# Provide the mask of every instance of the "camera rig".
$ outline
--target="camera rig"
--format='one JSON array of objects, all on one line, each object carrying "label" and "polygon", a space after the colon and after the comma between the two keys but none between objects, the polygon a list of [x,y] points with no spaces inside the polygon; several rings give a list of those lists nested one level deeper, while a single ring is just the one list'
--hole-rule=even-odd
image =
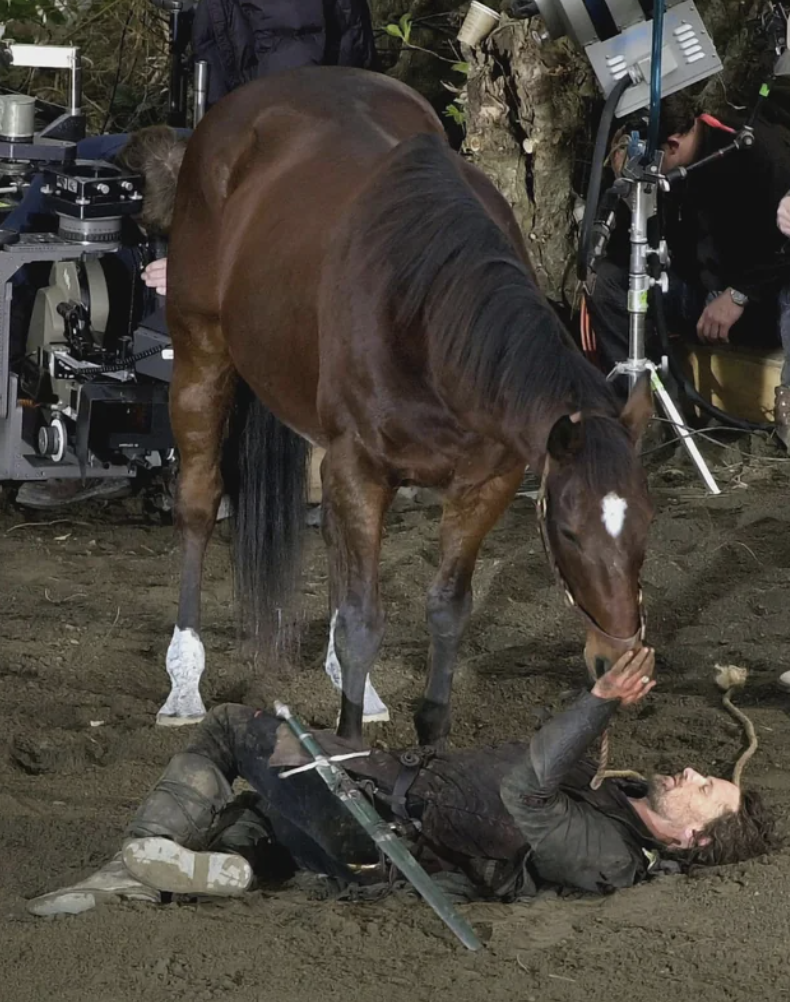
[{"label": "camera rig", "polygon": [[[85,121],[81,105],[81,58],[77,46],[8,45],[11,65],[69,71],[68,105],[54,121],[37,131],[35,98],[18,94],[0,95],[0,195],[22,198],[33,187],[40,188],[46,232],[24,232],[0,228],[0,481],[131,477],[168,467],[174,456],[167,408],[172,365],[172,351],[164,315],[164,300],[146,288],[139,274],[146,263],[167,253],[163,241],[146,239],[134,222],[143,204],[142,178],[110,162],[79,159],[77,143],[85,137]],[[192,4],[187,0],[154,0],[169,15],[171,62],[169,122],[186,125],[189,63],[184,39]],[[196,125],[205,110],[206,64],[195,65],[193,120]],[[17,297],[35,294],[21,318]]]}]

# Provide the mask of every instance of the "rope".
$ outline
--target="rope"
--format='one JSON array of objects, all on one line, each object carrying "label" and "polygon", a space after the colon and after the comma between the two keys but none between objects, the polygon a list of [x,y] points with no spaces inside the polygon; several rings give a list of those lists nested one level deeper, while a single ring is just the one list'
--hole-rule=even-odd
[{"label": "rope", "polygon": [[632,770],[607,770],[607,766],[610,752],[610,738],[609,733],[610,729],[607,727],[601,738],[598,769],[590,784],[591,789],[598,790],[605,779],[616,778],[632,779],[644,782],[646,778],[641,774]]},{"label": "rope", "polygon": [[717,672],[716,683],[724,692],[722,703],[727,710],[741,725],[748,742],[748,746],[737,760],[733,769],[732,782],[739,788],[744,767],[758,749],[758,741],[753,723],[741,710],[734,706],[731,700],[732,694],[745,686],[748,675],[747,669],[733,665],[724,666],[716,664]]}]

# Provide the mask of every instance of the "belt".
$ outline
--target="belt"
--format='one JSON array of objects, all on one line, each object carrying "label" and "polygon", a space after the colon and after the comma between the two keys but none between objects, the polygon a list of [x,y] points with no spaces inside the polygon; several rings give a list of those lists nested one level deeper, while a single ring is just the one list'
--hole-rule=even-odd
[{"label": "belt", "polygon": [[385,802],[398,820],[407,824],[418,822],[422,816],[423,802],[409,797],[409,793],[421,770],[435,754],[431,748],[426,749],[405,751],[399,756],[400,768],[390,794],[386,794],[379,790],[375,791],[377,798]]}]

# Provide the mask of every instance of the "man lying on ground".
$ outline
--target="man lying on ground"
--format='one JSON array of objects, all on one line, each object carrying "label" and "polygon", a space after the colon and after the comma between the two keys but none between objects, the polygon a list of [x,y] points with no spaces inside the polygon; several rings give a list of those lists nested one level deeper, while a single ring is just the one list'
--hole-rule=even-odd
[{"label": "man lying on ground", "polygon": [[[600,894],[641,882],[670,861],[723,864],[762,854],[770,847],[772,824],[759,796],[718,777],[703,776],[689,768],[673,776],[655,776],[648,785],[607,778],[597,791],[589,787],[596,767],[585,755],[621,705],[636,705],[653,687],[654,652],[645,649],[626,655],[568,709],[547,722],[528,743],[426,754],[417,759],[378,749],[343,766],[366,791],[383,817],[402,828],[428,872],[451,871],[464,876],[472,893],[511,901],[550,885]],[[188,749],[174,757],[126,831],[122,851],[106,866],[82,882],[33,899],[27,907],[35,915],[78,913],[113,898],[161,902],[163,894],[231,896],[243,893],[255,883],[305,870],[324,875],[340,885],[385,883],[389,875],[370,839],[313,770],[282,779],[279,772],[307,761],[286,725],[269,713],[227,703],[209,712]],[[331,733],[316,734],[327,755],[355,750]],[[233,799],[231,784],[240,775],[256,792]]]}]

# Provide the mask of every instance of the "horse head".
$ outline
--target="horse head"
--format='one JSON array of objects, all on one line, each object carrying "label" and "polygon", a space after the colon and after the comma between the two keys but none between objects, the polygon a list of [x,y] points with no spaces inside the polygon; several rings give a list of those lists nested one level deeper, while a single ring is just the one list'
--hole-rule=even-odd
[{"label": "horse head", "polygon": [[638,454],[638,444],[653,411],[648,379],[640,379],[619,416],[575,413],[558,419],[549,434],[538,508],[539,523],[546,552],[571,607],[579,613],[587,628],[585,661],[594,676],[628,650],[641,647],[644,637],[644,618],[640,574],[645,555],[648,531],[653,514],[645,475]]}]

